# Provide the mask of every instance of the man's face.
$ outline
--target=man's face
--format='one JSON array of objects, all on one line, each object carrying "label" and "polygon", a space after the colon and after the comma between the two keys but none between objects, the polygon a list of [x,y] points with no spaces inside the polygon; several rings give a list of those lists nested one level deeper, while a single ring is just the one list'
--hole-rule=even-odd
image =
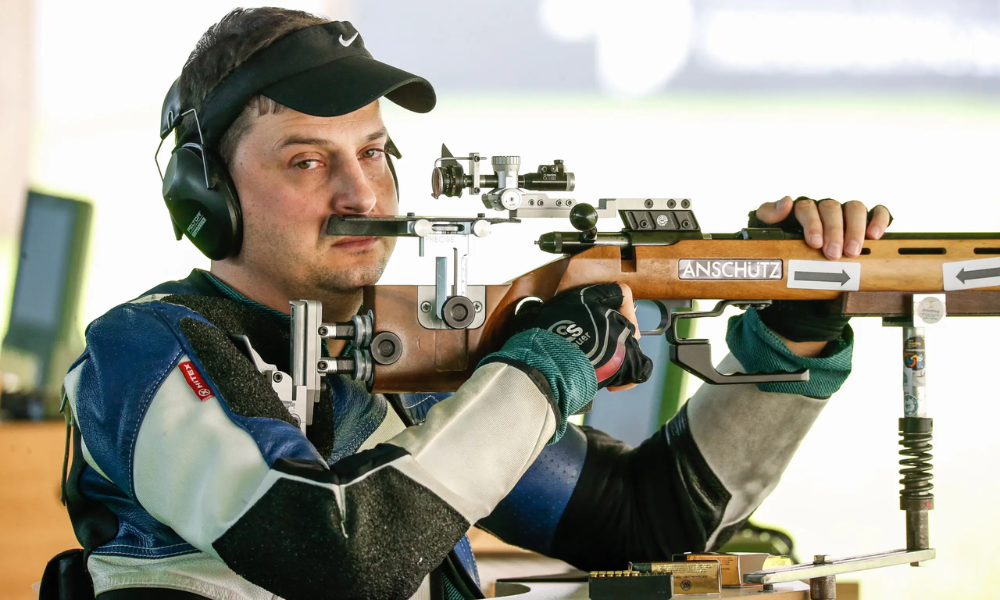
[{"label": "man's face", "polygon": [[230,170],[240,198],[244,225],[244,235],[241,253],[235,260],[240,266],[265,279],[292,298],[349,294],[378,281],[395,244],[395,237],[326,237],[324,226],[330,214],[376,216],[397,214],[397,199],[384,151],[387,135],[377,101],[341,117],[313,117],[290,109],[258,117],[238,144]]}]

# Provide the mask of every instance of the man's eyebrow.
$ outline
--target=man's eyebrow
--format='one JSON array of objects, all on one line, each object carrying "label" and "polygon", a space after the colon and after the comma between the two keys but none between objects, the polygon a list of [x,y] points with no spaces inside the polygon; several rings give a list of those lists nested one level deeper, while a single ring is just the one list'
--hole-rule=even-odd
[{"label": "man's eyebrow", "polygon": [[383,137],[388,137],[387,129],[383,127],[376,131],[368,135],[365,139],[366,142],[371,142],[379,139]]},{"label": "man's eyebrow", "polygon": [[[283,148],[288,146],[297,145],[332,146],[331,140],[325,138],[309,137],[296,135],[292,135],[284,139],[279,143],[278,147]],[[368,143],[388,136],[387,129],[384,127],[370,134],[364,138],[364,143]]]},{"label": "man's eyebrow", "polygon": [[294,145],[306,145],[325,146],[330,145],[330,141],[323,138],[315,138],[293,135],[283,139],[278,145],[278,148],[282,148]]}]

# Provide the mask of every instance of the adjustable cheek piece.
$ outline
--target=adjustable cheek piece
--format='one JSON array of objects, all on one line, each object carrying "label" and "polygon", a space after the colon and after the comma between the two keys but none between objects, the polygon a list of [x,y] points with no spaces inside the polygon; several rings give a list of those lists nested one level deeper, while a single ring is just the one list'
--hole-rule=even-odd
[{"label": "adjustable cheek piece", "polygon": [[[178,81],[174,81],[165,99],[161,114],[160,144],[154,157],[162,182],[162,194],[172,221],[174,231],[177,241],[185,234],[199,250],[212,260],[221,260],[238,254],[242,241],[242,215],[236,189],[221,159],[206,147],[196,109],[181,110],[179,96]],[[188,115],[192,116],[198,141],[179,140],[171,155],[165,171],[160,171],[158,154],[166,137],[175,130],[182,119]]]}]

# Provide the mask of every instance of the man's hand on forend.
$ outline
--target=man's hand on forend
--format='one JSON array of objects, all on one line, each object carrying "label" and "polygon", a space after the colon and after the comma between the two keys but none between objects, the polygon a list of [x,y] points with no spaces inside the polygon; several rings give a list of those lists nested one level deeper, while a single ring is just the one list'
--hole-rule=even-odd
[{"label": "man's hand on forend", "polygon": [[865,239],[879,239],[893,219],[886,207],[879,205],[869,211],[863,203],[858,201],[839,202],[829,198],[817,201],[806,197],[800,197],[794,201],[787,195],[778,201],[764,203],[750,215],[751,226],[777,225],[787,231],[802,232],[806,243],[813,248],[822,249],[827,258],[837,261],[841,256],[856,257],[860,255]]},{"label": "man's hand on forend", "polygon": [[516,316],[514,326],[516,331],[538,328],[554,332],[577,346],[594,366],[599,388],[607,387],[611,391],[621,391],[646,381],[652,372],[652,362],[642,351],[637,341],[639,336],[631,291],[628,286],[615,283],[607,283],[580,287],[561,292],[545,303],[536,302],[522,307]]},{"label": "man's hand on forend", "polygon": [[[821,249],[829,260],[839,260],[842,256],[850,259],[860,255],[865,239],[879,239],[893,219],[888,210],[881,204],[869,211],[860,201],[850,201],[843,204],[832,199],[815,200],[802,196],[794,201],[787,196],[776,202],[763,203],[757,210],[750,213],[749,226],[756,227],[775,225],[786,231],[802,233],[806,242],[811,248]],[[826,343],[840,338],[850,318],[833,313],[827,301],[775,301],[771,306],[760,311],[760,318],[771,330],[783,338],[793,352],[804,355],[819,355],[823,350]]]}]

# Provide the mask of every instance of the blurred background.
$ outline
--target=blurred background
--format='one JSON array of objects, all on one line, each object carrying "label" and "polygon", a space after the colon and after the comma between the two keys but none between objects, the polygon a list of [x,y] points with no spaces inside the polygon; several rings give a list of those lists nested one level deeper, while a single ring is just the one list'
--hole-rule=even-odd
[{"label": "blurred background", "polygon": [[[354,22],[376,58],[427,77],[438,90],[439,104],[430,115],[415,115],[383,102],[385,120],[405,159],[398,162],[402,211],[430,214],[474,214],[483,210],[478,198],[432,200],[428,175],[444,141],[455,154],[518,154],[529,167],[562,158],[578,180],[574,199],[644,196],[691,198],[704,232],[731,232],[745,225],[748,210],[787,194],[886,204],[895,216],[893,231],[997,231],[1000,227],[1000,3],[996,0],[741,0],[516,0],[504,3],[386,0],[316,0],[274,3]],[[189,243],[174,242],[154,161],[162,98],[203,31],[234,6],[231,0],[155,2],[40,0],[3,0],[0,4],[0,336],[5,340],[0,358],[0,599],[28,598],[47,558],[76,544],[58,497],[63,426],[44,419],[62,374],[80,351],[86,323],[158,283],[209,264]],[[858,582],[861,598],[997,598],[1000,567],[1000,485],[995,372],[1000,319],[954,319],[928,333],[929,394],[935,425],[935,509],[930,516],[931,541],[939,557],[921,569],[895,567],[844,578]],[[773,495],[757,510],[755,521],[791,533],[798,556],[859,554],[905,547],[903,512],[898,509],[897,418],[902,416],[900,332],[873,319],[855,319],[855,372],[815,424]],[[697,386],[692,382],[663,384],[662,377],[631,393],[600,397],[590,422],[636,445],[676,409],[671,395],[688,396]],[[496,228],[491,238],[471,242],[470,283],[499,283],[552,259],[531,244],[541,232],[568,227],[540,221]],[[382,283],[430,283],[434,263],[417,258],[416,244],[401,240]],[[698,323],[698,335],[712,338],[718,360],[724,353],[725,319]],[[661,341],[649,340],[649,353],[663,353]]]}]

